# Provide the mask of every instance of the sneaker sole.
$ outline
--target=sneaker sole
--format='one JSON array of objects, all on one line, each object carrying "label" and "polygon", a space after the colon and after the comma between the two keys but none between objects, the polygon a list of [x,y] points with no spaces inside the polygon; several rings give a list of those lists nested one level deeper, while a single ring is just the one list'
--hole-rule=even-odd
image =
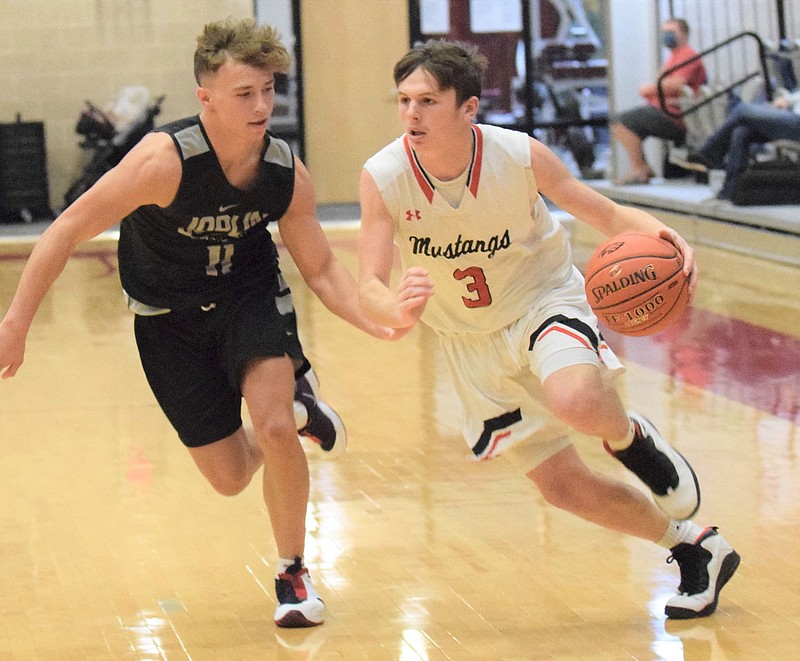
[{"label": "sneaker sole", "polygon": [[634,416],[644,420],[653,430],[648,432],[655,440],[654,431],[663,441],[669,450],[679,457],[684,463],[688,469],[694,485],[696,497],[696,502],[693,509],[688,513],[669,507],[669,496],[660,496],[653,494],[654,499],[659,508],[667,515],[677,520],[686,520],[691,518],[696,514],[700,507],[702,498],[699,481],[689,461],[676,449],[662,437],[653,423],[646,417],[638,413],[634,412]]},{"label": "sneaker sole", "polygon": [[346,451],[347,445],[347,433],[343,422],[337,413],[324,401],[318,400],[318,406],[333,423],[336,433],[337,440],[333,447],[328,451],[321,448],[323,456],[329,460],[339,459]]},{"label": "sneaker sole", "polygon": [[305,377],[310,386],[315,399],[319,399],[320,388],[320,384],[318,378],[314,372],[313,368],[309,368],[309,370],[305,373]]},{"label": "sneaker sole", "polygon": [[318,406],[323,412],[332,422],[336,431],[337,441],[332,449],[328,451],[323,449],[318,439],[310,435],[300,435],[300,438],[308,438],[314,442],[318,448],[322,457],[328,460],[334,460],[339,458],[345,453],[347,445],[347,433],[343,422],[336,412],[326,403],[320,399],[320,385],[319,380],[312,367],[304,375],[311,389]]},{"label": "sneaker sole", "polygon": [[275,619],[275,623],[278,627],[285,628],[307,628],[322,625],[324,620],[316,621],[309,620],[300,610],[291,610],[285,614],[279,619]]},{"label": "sneaker sole", "polygon": [[[298,431],[307,424],[307,410],[305,405],[301,400],[295,399],[293,403],[294,409],[294,415],[295,421]],[[308,385],[315,401],[319,399],[319,394],[320,386],[318,378],[312,368],[308,368],[310,369],[300,378],[305,380]]]},{"label": "sneaker sole", "polygon": [[678,510],[669,511],[669,506],[667,502],[668,496],[658,496],[654,495],[654,499],[662,511],[671,517],[678,520],[685,520],[690,519],[696,514],[700,507],[702,498],[699,481],[689,461],[677,450],[670,446],[671,450],[682,459],[689,471],[695,488],[696,498],[696,503],[693,509],[687,515]]},{"label": "sneaker sole", "polygon": [[700,618],[710,615],[717,609],[719,595],[722,589],[735,573],[740,563],[741,558],[737,552],[732,550],[722,561],[715,588],[714,600],[700,611],[694,611],[686,608],[665,606],[665,613],[670,619],[680,620]]}]

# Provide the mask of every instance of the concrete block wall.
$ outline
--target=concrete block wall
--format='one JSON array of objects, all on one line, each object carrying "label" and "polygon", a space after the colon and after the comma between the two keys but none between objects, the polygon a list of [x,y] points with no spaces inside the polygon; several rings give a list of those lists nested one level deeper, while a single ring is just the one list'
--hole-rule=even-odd
[{"label": "concrete block wall", "polygon": [[14,122],[19,113],[22,121],[44,121],[51,204],[56,210],[62,206],[64,193],[83,167],[87,154],[78,147],[79,137],[74,130],[85,101],[89,100],[101,107],[112,101],[124,86],[142,85],[150,89],[153,96],[166,95],[158,122],[163,123],[198,111],[192,65],[196,37],[205,23],[230,16],[245,17],[253,15],[253,0],[1,0],[0,12],[0,123]]}]

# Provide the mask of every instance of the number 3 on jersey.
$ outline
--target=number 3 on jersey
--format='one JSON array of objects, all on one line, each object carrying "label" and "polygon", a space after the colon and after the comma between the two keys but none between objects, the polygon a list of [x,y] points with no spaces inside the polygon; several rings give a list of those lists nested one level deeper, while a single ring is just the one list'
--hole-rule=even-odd
[{"label": "number 3 on jersey", "polygon": [[492,301],[492,297],[482,268],[474,266],[464,269],[456,269],[453,273],[453,277],[459,281],[465,281],[466,290],[478,296],[475,298],[470,298],[462,296],[462,300],[467,308],[472,308],[485,307],[491,305]]}]

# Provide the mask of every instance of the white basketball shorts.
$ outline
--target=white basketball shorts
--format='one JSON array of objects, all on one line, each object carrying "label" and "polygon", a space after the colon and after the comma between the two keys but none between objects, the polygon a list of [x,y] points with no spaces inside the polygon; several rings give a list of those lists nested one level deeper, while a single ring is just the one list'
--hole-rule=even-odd
[{"label": "white basketball shorts", "polygon": [[491,333],[438,334],[444,359],[463,409],[462,432],[475,460],[481,461],[498,456],[516,444],[525,441],[525,462],[529,471],[570,444],[568,427],[551,414],[545,403],[541,384],[547,376],[562,368],[578,364],[590,364],[618,374],[625,368],[600,336],[596,318],[586,302],[581,283],[573,280],[569,285],[556,290],[539,306],[511,325]]}]

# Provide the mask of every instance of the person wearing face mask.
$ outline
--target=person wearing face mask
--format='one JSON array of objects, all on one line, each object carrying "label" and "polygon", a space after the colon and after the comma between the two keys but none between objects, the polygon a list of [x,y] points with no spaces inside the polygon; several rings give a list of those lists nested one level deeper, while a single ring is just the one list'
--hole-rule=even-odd
[{"label": "person wearing face mask", "polygon": [[[656,82],[641,85],[639,92],[647,104],[622,112],[615,117],[611,125],[612,135],[626,151],[630,164],[630,172],[614,181],[616,185],[646,184],[653,175],[653,171],[646,161],[643,150],[643,141],[650,136],[682,144],[686,136],[685,126],[681,120],[672,117],[661,109]],[[680,111],[678,100],[685,86],[690,87],[695,94],[708,79],[702,60],[694,58],[698,53],[688,45],[689,25],[683,18],[672,18],[663,24],[662,44],[670,50],[670,55],[662,67],[662,72],[686,63],[661,81],[668,109],[674,112]]]}]

